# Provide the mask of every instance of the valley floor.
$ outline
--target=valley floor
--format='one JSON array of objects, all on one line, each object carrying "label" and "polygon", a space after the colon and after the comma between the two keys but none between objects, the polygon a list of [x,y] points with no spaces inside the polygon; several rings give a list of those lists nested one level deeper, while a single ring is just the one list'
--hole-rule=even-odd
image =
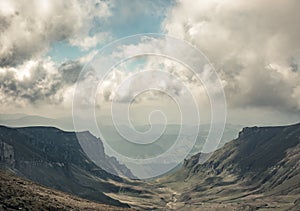
[{"label": "valley floor", "polygon": [[298,211],[300,208],[300,195],[286,196],[273,196],[253,195],[246,197],[242,197],[238,199],[219,198],[212,200],[203,200],[200,198],[191,200],[187,202],[182,198],[183,196],[177,192],[171,189],[166,187],[160,188],[152,186],[153,195],[148,195],[132,196],[128,193],[122,194],[108,194],[109,196],[129,205],[134,208],[141,210],[188,210],[211,211],[231,211],[235,210],[240,211],[250,211],[254,210],[267,211]]}]

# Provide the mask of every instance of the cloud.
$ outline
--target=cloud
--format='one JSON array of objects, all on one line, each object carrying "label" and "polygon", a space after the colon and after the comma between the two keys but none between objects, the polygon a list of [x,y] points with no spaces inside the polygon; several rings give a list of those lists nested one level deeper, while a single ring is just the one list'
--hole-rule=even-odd
[{"label": "cloud", "polygon": [[19,65],[26,61],[46,53],[51,43],[64,40],[69,41],[72,45],[77,45],[85,49],[95,45],[103,38],[103,35],[97,34],[90,37],[89,32],[92,26],[94,17],[104,18],[110,15],[109,6],[103,1],[75,1],[69,0],[65,1],[55,0],[41,0],[24,1],[2,0],[0,4],[0,66],[14,66]]},{"label": "cloud", "polygon": [[100,32],[95,35],[91,36],[85,35],[87,36],[82,36],[82,33],[80,36],[76,36],[75,38],[70,39],[70,41],[69,41],[71,45],[78,46],[82,49],[84,50],[88,50],[93,47],[97,46],[99,43],[103,43],[103,42],[111,39],[110,37],[110,33],[106,32]]},{"label": "cloud", "polygon": [[[189,58],[188,50],[177,51],[177,44],[172,41],[161,38],[143,37],[140,41],[135,44],[125,44],[117,48],[108,56],[114,59],[127,58],[135,54],[140,56],[129,59],[115,67],[107,76],[104,80],[101,86],[97,87],[99,92],[97,98],[98,104],[109,103],[113,101],[126,104],[131,103],[142,105],[149,104],[170,103],[164,99],[169,99],[168,94],[172,96],[182,97],[186,96],[187,92],[191,93],[197,101],[199,106],[210,109],[208,94],[206,92],[206,88],[216,89],[214,84],[207,78],[210,72],[204,60],[202,68],[195,70],[195,72],[178,62],[160,55],[165,50],[169,52],[177,52],[179,58]],[[98,67],[98,72],[105,72],[101,67],[101,62],[97,62],[100,64],[91,66]],[[157,55],[139,55],[145,52],[159,53]],[[148,86],[153,87],[161,91],[153,91],[149,90]],[[205,81],[207,87],[204,87],[199,78]],[[141,93],[144,89],[149,91]],[[190,62],[195,61],[192,57]],[[86,85],[89,86],[91,82]]]},{"label": "cloud", "polygon": [[[78,46],[84,51],[94,47],[100,43],[111,39],[111,35],[110,31],[123,26],[122,31],[125,29],[124,24],[135,23],[139,23],[140,26],[145,27],[144,23],[136,18],[136,16],[143,16],[145,6],[150,7],[147,11],[147,21],[159,13],[163,14],[164,9],[152,3],[136,1],[136,3],[128,5],[122,1],[108,1],[94,0],[90,1],[74,0],[61,1],[59,0],[33,0],[29,2],[4,0],[0,2],[0,75],[0,91],[2,102],[8,104],[13,101],[20,104],[32,103],[35,104],[45,101],[47,103],[60,103],[66,97],[63,90],[71,90],[85,62],[91,59],[96,53],[94,51],[76,61],[66,61],[61,64],[56,64],[49,58],[44,58],[52,44],[63,41],[71,45]],[[168,4],[161,0],[159,5],[165,6]],[[103,27],[111,27],[113,23],[115,29]],[[109,98],[107,90],[105,99]],[[130,30],[133,30],[132,25]]]},{"label": "cloud", "polygon": [[83,66],[84,63],[82,63],[79,61],[68,61],[66,62],[65,62],[59,66],[58,70],[61,75],[62,83],[66,84],[67,85],[71,85],[77,82],[77,80],[81,70],[82,70]]},{"label": "cloud", "polygon": [[[96,51],[89,52],[94,47],[105,41],[134,33],[153,32],[158,32],[162,29],[169,34],[187,40],[204,52],[216,68],[226,92],[228,104],[232,110],[244,109],[249,111],[257,111],[261,108],[268,110],[274,109],[294,113],[300,111],[300,75],[298,66],[300,61],[300,29],[298,22],[300,18],[300,2],[296,0],[283,1],[279,0],[252,1],[234,0],[203,0],[197,1],[189,0],[179,1],[175,4],[170,1],[161,1],[154,3],[150,1],[137,1],[131,2],[114,0],[110,1],[93,0],[89,1],[75,0],[27,1],[1,0],[0,5],[0,101],[2,105],[19,104],[23,106],[44,103],[60,104],[70,100],[78,76],[84,64],[96,55]],[[107,78],[103,85],[101,102],[110,102],[115,97],[121,102],[126,102],[134,96],[137,88],[143,88],[150,80],[157,84],[163,90],[181,94],[182,90],[182,85],[186,85],[198,98],[198,102],[207,101],[205,90],[194,74],[179,65],[165,59],[159,60],[149,57],[141,62],[144,63],[130,72],[118,69]],[[57,64],[49,58],[44,57],[52,45],[61,41],[69,45],[78,46],[82,51],[90,54],[75,61],[65,61],[61,64]],[[121,56],[146,49],[150,52],[157,52],[159,48],[170,47],[181,56],[188,56],[193,59],[193,55],[185,55],[186,50],[178,49],[176,44],[168,45],[162,41],[156,40],[145,41],[136,45],[127,45],[113,56]],[[183,84],[179,85],[168,78],[160,78],[154,75],[152,79],[144,78],[128,82],[126,89],[118,93],[116,91],[121,82],[132,75],[136,71],[149,69],[163,69],[178,78]],[[157,92],[148,92],[138,97],[135,102],[157,100],[162,96]],[[201,78],[205,78],[208,71],[201,71]],[[215,84],[209,84],[206,88],[213,89]],[[128,64],[129,69],[136,66]],[[160,27],[159,22],[164,19],[163,23]]]},{"label": "cloud", "polygon": [[23,103],[20,101],[28,101],[34,103],[40,100],[49,100],[60,101],[54,96],[60,87],[61,83],[59,78],[56,73],[56,69],[54,68],[54,64],[50,61],[28,61],[21,65],[16,68],[12,67],[8,68],[1,68],[0,81],[0,91],[4,101],[0,103],[12,103],[10,102]]},{"label": "cloud", "polygon": [[96,54],[95,50],[85,56],[80,58],[76,61],[66,61],[61,64],[57,64],[49,58],[44,57],[52,44],[60,41],[64,41],[72,45],[78,46],[84,50],[93,47],[107,38],[109,32],[90,34],[94,19],[97,18],[105,20],[110,14],[109,2],[98,0],[89,1],[73,0],[62,1],[58,0],[41,0],[24,1],[4,0],[0,2],[0,100],[2,107],[5,105],[27,106],[31,104],[35,105],[42,104],[60,104],[67,98],[66,93],[70,93],[84,64]]},{"label": "cloud", "polygon": [[264,1],[257,0],[251,1],[236,0],[214,1],[206,0],[194,1],[190,0],[179,1],[175,7],[171,10],[163,25],[167,33],[187,40],[192,43],[204,52],[216,67],[221,78],[224,82],[227,99],[230,107],[269,107],[290,112],[300,112],[300,107],[299,100],[300,74],[297,67],[300,61],[300,29],[299,24],[300,16],[299,12],[300,2],[296,0],[286,1],[275,0],[275,1],[268,0]]},{"label": "cloud", "polygon": [[[112,86],[107,86],[103,89],[105,98],[107,100],[123,103],[129,103],[131,102],[138,103],[142,101],[153,100],[157,100],[161,99],[162,95],[167,94],[179,96],[183,88],[181,84],[177,81],[169,76],[161,73],[164,71],[156,72],[146,72],[140,71],[139,73],[133,74],[129,74],[122,79],[124,80],[119,80],[118,83],[114,82],[113,77],[103,82]],[[122,75],[123,74],[117,71],[118,75]],[[115,73],[112,75],[116,75]]]},{"label": "cloud", "polygon": [[78,61],[69,61],[62,64],[58,67],[56,65],[52,60],[48,58],[49,59],[31,60],[27,61],[22,64],[15,67],[4,67],[0,68],[0,98],[1,104],[9,104],[13,103],[20,106],[26,106],[29,102],[30,104],[47,103],[54,104],[61,103],[64,99],[64,90],[67,89],[75,84],[78,76],[83,66],[83,64]]}]

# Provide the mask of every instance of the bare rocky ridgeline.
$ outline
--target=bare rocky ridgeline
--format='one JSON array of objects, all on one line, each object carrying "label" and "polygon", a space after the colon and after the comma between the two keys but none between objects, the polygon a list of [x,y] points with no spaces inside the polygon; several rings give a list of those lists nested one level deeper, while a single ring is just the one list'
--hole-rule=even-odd
[{"label": "bare rocky ridgeline", "polygon": [[0,141],[0,165],[5,165],[10,168],[14,168],[15,166],[15,165],[14,148],[10,145],[2,141]]}]

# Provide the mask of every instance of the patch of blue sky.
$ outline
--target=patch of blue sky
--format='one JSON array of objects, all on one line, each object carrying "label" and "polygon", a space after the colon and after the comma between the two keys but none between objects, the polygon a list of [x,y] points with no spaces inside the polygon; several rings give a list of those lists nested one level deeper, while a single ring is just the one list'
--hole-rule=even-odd
[{"label": "patch of blue sky", "polygon": [[108,19],[108,21],[104,21],[102,25],[100,20],[98,18],[98,23],[94,26],[99,29],[103,29],[111,32],[116,39],[126,36],[129,36],[134,34],[149,33],[162,33],[161,23],[165,18],[167,13],[170,8],[174,3],[174,0],[159,0],[155,1],[145,0],[132,0],[128,1],[120,0],[115,0],[114,3],[115,6],[111,9],[112,15]]},{"label": "patch of blue sky", "polygon": [[59,41],[61,42],[56,42],[51,44],[49,52],[45,55],[51,57],[53,61],[54,61],[57,63],[61,63],[65,61],[71,60],[75,60],[87,54],[85,53],[87,52],[82,51],[79,47],[70,45],[67,41]]},{"label": "patch of blue sky", "polygon": [[[111,36],[112,40],[116,40],[131,35],[147,33],[163,33],[163,30],[161,26],[169,9],[175,4],[175,0],[158,0],[154,1],[148,0],[114,0],[111,10],[112,15],[104,20],[96,17],[93,21],[93,26],[90,30],[89,35],[92,36],[95,34],[102,32],[108,32]],[[67,41],[62,41],[60,42],[53,43],[47,55],[51,57],[55,62],[60,63],[67,60],[75,60],[87,54],[92,50],[101,48],[108,43],[101,43],[89,50],[84,50],[79,47],[70,45]]]}]

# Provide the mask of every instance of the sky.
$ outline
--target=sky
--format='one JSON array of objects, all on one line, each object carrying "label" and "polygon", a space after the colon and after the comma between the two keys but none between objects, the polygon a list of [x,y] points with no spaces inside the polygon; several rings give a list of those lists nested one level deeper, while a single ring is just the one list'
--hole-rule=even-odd
[{"label": "sky", "polygon": [[[226,97],[227,122],[245,125],[270,125],[295,123],[300,121],[300,71],[298,67],[300,60],[300,29],[299,25],[300,15],[300,1],[296,0],[255,0],[251,1],[237,0],[186,0],[182,1],[162,0],[151,1],[147,0],[93,0],[89,1],[73,0],[37,0],[25,1],[1,0],[0,8],[0,113],[23,113],[57,118],[72,115],[72,102],[78,77],[86,65],[93,60],[99,51],[109,43],[127,36],[146,33],[159,33],[178,38],[201,50],[215,70],[219,78]],[[97,114],[105,119],[110,113],[110,103],[116,99],[120,108],[134,96],[136,87],[142,88],[144,84],[154,82],[164,92],[179,95],[184,93],[182,87],[169,78],[155,75],[145,79],[127,80],[137,72],[147,69],[162,69],[177,76],[191,92],[198,104],[202,113],[203,122],[210,122],[211,105],[202,83],[196,81],[185,67],[167,58],[155,58],[151,56],[144,56],[120,65],[113,69],[99,88],[97,99]],[[133,120],[142,125],[149,121],[148,117],[154,109],[164,111],[170,119],[169,123],[178,123],[178,110],[172,99],[158,92],[151,91],[140,95],[131,103]],[[138,49],[155,49],[152,47],[160,44],[156,41],[143,40],[138,43],[132,43],[122,46],[122,54],[126,55]],[[174,44],[173,48],[184,56],[185,51]],[[123,81],[127,81],[120,92],[115,91]],[[213,90],[214,84],[210,84],[209,89]],[[195,59],[195,55],[189,55],[191,59]],[[160,117],[153,122],[160,122]],[[160,43],[162,47],[167,43]]]}]

